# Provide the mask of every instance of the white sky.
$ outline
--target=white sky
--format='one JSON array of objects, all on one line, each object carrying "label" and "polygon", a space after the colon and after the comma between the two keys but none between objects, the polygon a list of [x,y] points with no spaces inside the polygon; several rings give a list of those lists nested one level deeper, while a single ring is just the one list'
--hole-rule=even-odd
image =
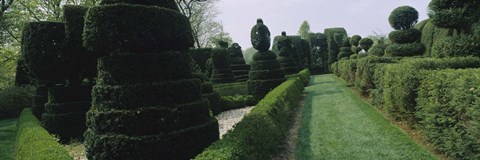
[{"label": "white sky", "polygon": [[224,31],[230,33],[233,41],[238,43],[245,49],[251,47],[250,38],[250,29],[256,22],[256,18],[262,18],[264,22],[269,28],[272,35],[272,41],[274,36],[281,35],[281,31],[286,31],[288,35],[297,34],[299,27],[304,20],[308,20],[312,32],[323,32],[325,28],[340,27],[344,27],[349,35],[359,34],[363,37],[375,34],[372,32],[382,33],[386,35],[393,30],[388,23],[388,17],[393,10],[400,6],[408,5],[416,8],[419,13],[419,22],[428,18],[427,14],[428,4],[431,0],[220,0],[218,7],[220,14],[217,18],[223,23]]}]

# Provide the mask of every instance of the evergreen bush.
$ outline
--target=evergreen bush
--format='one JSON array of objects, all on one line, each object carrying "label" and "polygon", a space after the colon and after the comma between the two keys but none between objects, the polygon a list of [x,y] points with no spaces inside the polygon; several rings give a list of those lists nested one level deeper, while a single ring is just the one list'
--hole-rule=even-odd
[{"label": "evergreen bush", "polygon": [[418,12],[415,8],[408,6],[402,6],[397,8],[392,11],[389,17],[389,22],[393,29],[394,28],[396,30],[404,30],[412,28],[418,21]]},{"label": "evergreen bush", "polygon": [[421,31],[413,27],[417,23],[418,19],[418,12],[413,8],[409,6],[401,6],[392,11],[389,18],[390,25],[397,31],[392,31],[389,35],[389,39],[394,43],[388,46],[385,50],[385,56],[400,56],[398,57],[423,55],[426,49],[424,45],[420,43],[421,37]]},{"label": "evergreen bush", "polygon": [[370,48],[371,48],[374,43],[372,39],[368,38],[362,38],[359,42],[360,47],[364,50],[366,51],[364,52],[368,52]]},{"label": "evergreen bush", "polygon": [[344,35],[348,35],[345,29],[343,28],[326,28],[324,31],[324,33],[327,38],[328,50],[328,59],[327,61],[329,65],[337,61],[337,58],[340,51],[340,44],[337,44],[334,39],[335,32],[336,33],[344,33]]},{"label": "evergreen bush", "polygon": [[229,55],[230,53],[231,61],[230,68],[231,68],[237,82],[241,82],[249,80],[248,79],[248,72],[250,68],[250,66],[246,64],[246,63],[243,56],[241,47],[240,46],[238,43],[233,43],[228,49]]},{"label": "evergreen bush", "polygon": [[223,48],[213,48],[211,54],[212,52],[212,60],[214,68],[213,69],[211,77],[211,81],[214,83],[227,83],[234,82],[236,81],[234,76],[230,67],[230,59],[231,59],[228,53],[227,54],[227,49]]},{"label": "evergreen bush", "polygon": [[[282,35],[274,38],[278,41],[276,46],[278,51],[278,57],[277,59],[280,64],[280,65],[283,70],[285,75],[296,74],[298,71],[298,67],[296,61],[297,60],[293,57],[296,51],[292,48],[292,44],[291,40],[288,36],[287,37],[285,32],[282,32]],[[262,74],[267,73],[256,72],[258,73],[253,73],[256,74]],[[256,76],[251,74],[250,74],[250,76]],[[280,73],[276,73],[274,74],[278,74]]]}]

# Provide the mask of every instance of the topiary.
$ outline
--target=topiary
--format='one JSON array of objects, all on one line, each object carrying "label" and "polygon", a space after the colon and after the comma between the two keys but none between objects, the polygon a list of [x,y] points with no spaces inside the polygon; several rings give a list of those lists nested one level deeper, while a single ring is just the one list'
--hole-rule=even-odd
[{"label": "topiary", "polygon": [[447,37],[437,40],[433,43],[431,56],[436,57],[450,57],[467,56],[471,55],[472,56],[480,56],[480,43],[474,43],[480,41],[480,35],[460,35],[462,36]]},{"label": "topiary", "polygon": [[398,30],[390,32],[388,36],[389,40],[394,43],[400,44],[411,43],[419,41],[421,38],[422,33],[420,30],[413,28],[409,29],[403,30]]},{"label": "topiary", "polygon": [[[343,28],[326,28],[324,31],[325,36],[327,37],[327,41],[328,47],[327,46],[328,53],[327,62],[329,65],[337,61],[337,58],[340,51],[340,44],[337,44],[334,39],[335,32],[336,33],[342,33],[345,35],[347,35],[347,33],[345,29]],[[330,66],[329,68],[331,68]]]},{"label": "topiary", "polygon": [[418,42],[414,42],[416,43],[398,44],[392,44],[388,46],[385,50],[385,56],[411,56],[420,55],[425,52],[426,48],[425,47],[422,43]]},{"label": "topiary", "polygon": [[353,59],[357,59],[358,54],[353,54],[348,58]]},{"label": "topiary", "polygon": [[355,45],[355,47],[359,45],[359,41],[363,38],[359,35],[354,35],[350,38],[350,42],[354,47]]},{"label": "topiary", "polygon": [[234,82],[235,80],[234,76],[230,67],[230,57],[228,53],[226,48],[215,48],[211,50],[213,66],[214,67],[211,76],[211,81],[214,83],[225,83]]},{"label": "topiary", "polygon": [[368,54],[371,55],[382,57],[383,55],[384,57],[385,51],[388,46],[387,44],[375,44],[377,45],[373,45],[371,49],[369,50]]},{"label": "topiary", "polygon": [[453,0],[450,1],[444,0],[431,0],[428,6],[430,11],[427,15],[430,17],[430,21],[437,26],[442,28],[455,29],[460,32],[470,32],[473,23],[477,21],[479,16],[480,2],[478,1]]},{"label": "topiary", "polygon": [[408,6],[402,6],[397,8],[392,11],[389,17],[389,22],[392,27],[393,28],[397,30],[404,30],[412,28],[418,21],[418,12],[415,8]]},{"label": "topiary", "polygon": [[285,35],[287,34],[283,31],[281,36],[279,37],[274,37],[277,38],[277,45],[276,45],[278,52],[278,57],[277,59],[279,62],[286,75],[295,74],[299,71],[295,60],[293,57],[292,52],[294,52],[293,48],[292,47],[292,43],[289,37]]},{"label": "topiary", "polygon": [[364,38],[360,40],[359,43],[360,47],[364,50],[366,51],[364,52],[368,52],[368,50],[372,47],[373,43],[374,43],[372,39],[368,38]]},{"label": "topiary", "polygon": [[259,18],[258,20],[257,18],[257,23],[256,25],[252,27],[250,37],[251,35],[251,42],[253,47],[257,50],[261,52],[263,52],[268,51],[268,50],[270,47],[270,32],[267,26],[263,24],[263,20]]},{"label": "topiary", "polygon": [[232,69],[232,73],[233,73],[236,80],[240,82],[240,81],[244,81],[248,80],[248,71],[250,68],[250,66],[246,64],[246,63],[243,57],[242,50],[239,44],[237,43],[233,43],[228,49],[229,55],[230,53],[231,61],[230,68]]}]

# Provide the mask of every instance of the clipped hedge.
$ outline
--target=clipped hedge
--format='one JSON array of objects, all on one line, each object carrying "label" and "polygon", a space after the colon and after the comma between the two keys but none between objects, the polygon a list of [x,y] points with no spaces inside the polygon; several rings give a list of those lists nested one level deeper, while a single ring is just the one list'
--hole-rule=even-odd
[{"label": "clipped hedge", "polygon": [[396,58],[380,57],[372,56],[368,56],[366,57],[358,60],[356,67],[355,80],[355,87],[359,90],[362,95],[367,95],[370,89],[375,89],[376,87],[374,83],[374,75],[377,62],[378,63],[396,63]]},{"label": "clipped hedge", "polygon": [[393,57],[400,56],[398,57],[407,56],[411,56],[420,55],[424,54],[424,53],[426,49],[424,45],[422,43],[418,42],[413,42],[415,43],[397,44],[395,43],[388,46],[385,50],[385,56],[395,56]]},{"label": "clipped hedge", "polygon": [[390,32],[388,36],[389,40],[393,42],[393,43],[402,44],[411,43],[416,42],[420,40],[422,34],[420,30],[413,28],[409,29],[403,30],[398,30]]},{"label": "clipped hedge", "polygon": [[291,79],[296,77],[301,78],[299,79],[303,82],[304,86],[307,86],[309,84],[310,80],[311,73],[309,69],[304,69],[299,72],[299,73],[291,75],[286,75],[287,79]]},{"label": "clipped hedge", "polygon": [[[276,56],[274,52],[270,51],[263,52],[257,52],[253,57],[253,61],[251,64],[251,68],[249,72],[249,79],[247,82],[247,86],[249,94],[253,95],[257,101],[261,100],[264,96],[276,87],[285,81],[284,71],[280,67],[280,63],[276,60]],[[262,76],[252,77],[252,74],[255,74],[259,72],[270,72],[269,76]]]},{"label": "clipped hedge", "polygon": [[303,91],[303,85],[300,79],[296,78],[287,80],[266,95],[248,115],[244,117],[244,119],[236,125],[235,129],[227,133],[222,139],[215,142],[202,153],[198,155],[195,159],[202,160],[229,159],[231,160],[250,159],[268,159],[278,151],[278,146],[282,143],[286,136],[289,128],[291,116]]},{"label": "clipped hedge", "polygon": [[246,95],[250,94],[248,92],[247,83],[245,82],[238,82],[236,83],[218,84],[214,84],[213,86],[213,90],[214,90],[220,94],[222,96],[229,96],[242,95]]},{"label": "clipped hedge", "polygon": [[348,35],[345,29],[343,28],[326,28],[324,31],[325,36],[327,37],[328,51],[328,64],[331,64],[337,61],[337,58],[340,51],[340,45],[342,44],[337,44],[334,39],[334,35],[338,33],[345,34],[343,35]]},{"label": "clipped hedge", "polygon": [[206,72],[207,68],[206,67],[207,61],[210,57],[211,59],[211,52],[212,48],[201,48],[197,49],[190,49],[188,53],[189,53],[190,57],[196,62],[202,71],[202,72]]},{"label": "clipped hedge", "polygon": [[233,96],[222,96],[220,99],[220,105],[221,111],[226,111],[234,109],[243,108],[246,106],[252,106],[256,104],[256,102],[253,96],[249,95],[237,95]]},{"label": "clipped hedge", "polygon": [[480,159],[480,83],[480,69],[471,69],[455,70],[449,69],[438,71],[430,72],[424,77],[419,86],[417,102],[418,102],[418,110],[416,115],[420,120],[420,125],[429,141],[433,144],[435,149],[441,151],[447,155],[452,159]]},{"label": "clipped hedge", "polygon": [[17,135],[15,147],[16,160],[30,160],[34,159],[39,160],[74,160],[70,156],[67,150],[57,142],[55,138],[51,135],[42,127],[40,122],[32,113],[31,108],[25,108],[22,112],[18,121],[17,126]]},{"label": "clipped hedge", "polygon": [[480,67],[480,58],[476,57],[456,57],[454,58],[446,58],[442,59],[430,58],[410,58],[402,60],[400,63],[388,65],[386,68],[383,85],[385,105],[387,112],[396,118],[408,120],[414,122],[416,121],[414,114],[417,110],[416,105],[417,91],[424,74],[430,70],[435,70],[451,68],[453,69],[472,68]]},{"label": "clipped hedge", "polygon": [[354,85],[355,83],[355,76],[357,67],[357,63],[359,59],[351,59],[347,60],[342,60],[338,62],[338,72],[341,78],[342,78],[347,81],[350,85]]}]

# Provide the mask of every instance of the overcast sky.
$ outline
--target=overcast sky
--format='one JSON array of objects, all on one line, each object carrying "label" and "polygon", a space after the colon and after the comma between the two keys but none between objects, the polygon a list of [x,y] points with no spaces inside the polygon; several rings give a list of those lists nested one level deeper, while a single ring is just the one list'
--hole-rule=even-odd
[{"label": "overcast sky", "polygon": [[345,27],[349,36],[356,34],[363,36],[374,35],[374,32],[386,34],[393,30],[388,23],[388,17],[392,10],[400,6],[408,5],[416,8],[419,13],[419,22],[428,18],[427,13],[428,4],[431,0],[219,0],[218,8],[221,13],[217,18],[222,21],[224,27],[224,31],[229,33],[235,42],[239,43],[243,49],[251,47],[250,38],[250,29],[256,22],[256,18],[262,18],[264,22],[269,28],[272,35],[272,41],[274,36],[280,35],[282,31],[286,31],[288,35],[297,34],[300,25],[305,20],[309,22],[312,32],[323,32],[325,28],[340,27]]}]

